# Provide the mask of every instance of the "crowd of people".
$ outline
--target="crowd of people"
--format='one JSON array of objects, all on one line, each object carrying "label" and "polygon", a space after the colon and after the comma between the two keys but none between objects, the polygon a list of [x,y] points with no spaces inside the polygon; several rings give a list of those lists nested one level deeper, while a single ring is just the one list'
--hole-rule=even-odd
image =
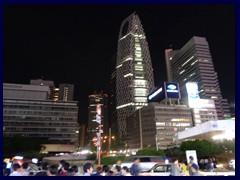
[{"label": "crowd of people", "polygon": [[[6,162],[3,166],[3,175],[6,176],[139,176],[141,169],[139,164],[140,162],[139,158],[135,158],[133,164],[129,169],[127,166],[121,166],[121,160],[118,160],[116,164],[111,166],[107,165],[98,166],[96,167],[92,164],[88,162],[84,164],[81,168],[79,166],[73,165],[71,167],[70,163],[64,160],[60,160],[58,165],[51,165],[46,162],[42,162],[37,168],[33,169],[29,163],[25,162],[21,164],[15,163],[11,166],[11,170],[8,168],[6,168]],[[170,176],[185,176],[187,171],[190,176],[198,176],[200,175],[198,171],[199,168],[197,164],[195,164],[192,156],[189,156],[190,160],[188,164],[184,167],[179,165],[178,159],[174,159],[170,169],[171,169]]]},{"label": "crowd of people", "polygon": [[[60,160],[58,165],[51,165],[47,162],[43,162],[37,166],[39,168],[32,168],[29,163],[25,162],[21,164],[22,163],[15,163],[10,167],[12,168],[6,168],[6,164],[4,161],[3,166],[3,175],[6,176],[133,176],[130,174],[130,170],[127,166],[121,167],[121,161],[119,160],[116,165],[112,166],[107,165],[99,166],[97,166],[94,170],[94,166],[93,164],[88,162],[84,164],[81,168],[79,166],[75,165],[70,166],[70,163],[64,160]],[[136,165],[134,166],[136,166],[134,170],[135,176],[139,170],[138,170]]]}]

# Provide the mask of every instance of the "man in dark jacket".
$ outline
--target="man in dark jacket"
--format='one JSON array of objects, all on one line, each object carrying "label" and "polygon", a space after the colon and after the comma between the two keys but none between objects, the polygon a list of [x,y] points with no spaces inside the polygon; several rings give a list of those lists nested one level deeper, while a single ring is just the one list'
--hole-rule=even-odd
[{"label": "man in dark jacket", "polygon": [[139,167],[140,159],[138,158],[134,158],[134,162],[130,169],[130,171],[133,176],[138,176],[140,172],[140,165]]}]

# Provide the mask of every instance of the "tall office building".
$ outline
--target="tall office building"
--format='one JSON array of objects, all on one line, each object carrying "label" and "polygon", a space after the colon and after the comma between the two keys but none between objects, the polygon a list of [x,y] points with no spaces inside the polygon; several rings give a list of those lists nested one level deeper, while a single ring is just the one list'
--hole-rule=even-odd
[{"label": "tall office building", "polygon": [[74,85],[72,84],[59,84],[59,100],[66,101],[72,101],[73,99]]},{"label": "tall office building", "polygon": [[117,54],[116,73],[116,101],[117,117],[119,132],[119,136],[121,137],[125,136],[127,132],[126,127],[126,118],[138,109],[144,106],[147,106],[147,96],[154,88],[154,82],[152,65],[149,50],[148,45],[145,34],[138,15],[135,12],[129,16],[122,22],[119,35],[118,44]]},{"label": "tall office building", "polygon": [[221,92],[218,81],[217,73],[215,72],[207,40],[203,37],[197,37],[195,36],[187,42],[175,55],[172,56],[171,49],[165,50],[166,56],[166,60],[171,63],[167,63],[167,71],[171,71],[171,73],[168,73],[168,80],[171,81],[178,82],[180,86],[181,94],[182,98],[187,97],[186,83],[191,81],[198,83],[198,87],[199,95],[201,99],[210,99],[214,100],[215,106],[217,111],[218,119],[223,119],[224,115],[230,110],[225,109],[226,105],[223,106],[222,101],[222,97]]}]

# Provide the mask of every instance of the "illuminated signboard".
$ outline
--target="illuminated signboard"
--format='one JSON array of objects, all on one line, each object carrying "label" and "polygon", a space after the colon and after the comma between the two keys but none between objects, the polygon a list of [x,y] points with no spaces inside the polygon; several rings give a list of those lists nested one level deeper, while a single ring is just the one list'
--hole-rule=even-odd
[{"label": "illuminated signboard", "polygon": [[180,99],[180,94],[179,87],[178,83],[170,82],[164,82],[164,86],[162,86],[156,89],[148,95],[147,100],[148,98],[148,102],[159,102],[164,99],[167,98],[175,98]]},{"label": "illuminated signboard", "polygon": [[179,84],[178,83],[170,82],[164,82],[165,92],[165,97],[168,98],[173,98],[180,99],[180,98]]},{"label": "illuminated signboard", "polygon": [[188,95],[188,99],[200,99],[199,95],[198,86],[197,82],[189,82],[187,83],[186,84],[186,88]]},{"label": "illuminated signboard", "polygon": [[163,87],[160,87],[156,89],[151,93],[147,96],[148,103],[149,102],[159,102],[165,98],[163,90]]}]

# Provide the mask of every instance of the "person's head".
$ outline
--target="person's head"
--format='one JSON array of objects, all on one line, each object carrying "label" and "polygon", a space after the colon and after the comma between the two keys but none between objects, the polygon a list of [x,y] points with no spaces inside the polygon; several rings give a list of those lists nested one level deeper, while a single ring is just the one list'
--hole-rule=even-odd
[{"label": "person's head", "polygon": [[129,173],[129,168],[127,166],[123,166],[125,167],[122,167],[121,171],[124,176],[126,174]]},{"label": "person's head", "polygon": [[58,167],[54,165],[51,165],[48,170],[47,173],[48,176],[56,176],[58,171]]},{"label": "person's head", "polygon": [[86,163],[85,165],[84,163],[83,169],[84,173],[92,174],[93,170],[93,165],[90,163]]},{"label": "person's head", "polygon": [[140,159],[136,157],[135,159],[134,157],[134,163],[138,164],[139,162],[140,164]]},{"label": "person's head", "polygon": [[22,165],[22,169],[27,170],[27,169],[29,165],[27,162],[24,162]]},{"label": "person's head", "polygon": [[119,159],[116,164],[120,166],[122,162],[121,159]]},{"label": "person's head", "polygon": [[48,170],[48,166],[49,166],[47,162],[42,162],[41,167],[41,169],[45,171]]},{"label": "person's head", "polygon": [[78,172],[78,166],[74,165],[70,168],[71,172],[76,173]]},{"label": "person's head", "polygon": [[28,176],[34,176],[34,172],[30,171],[32,172],[29,172]]},{"label": "person's head", "polygon": [[14,163],[12,167],[13,171],[18,171],[21,167],[18,163]]},{"label": "person's head", "polygon": [[174,164],[178,164],[178,162],[179,162],[177,158],[174,158],[173,161]]},{"label": "person's head", "polygon": [[102,170],[104,170],[102,171],[106,173],[110,170],[109,169],[108,165],[103,165]]},{"label": "person's head", "polygon": [[102,172],[102,168],[103,167],[99,166],[96,168],[96,172],[99,174],[103,173]]},{"label": "person's head", "polygon": [[70,164],[67,162],[65,162],[62,166],[62,171],[66,172],[67,171],[69,170]]},{"label": "person's head", "polygon": [[120,173],[121,171],[121,166],[116,165],[115,168],[116,173]]},{"label": "person's head", "polygon": [[58,166],[60,167],[64,166],[62,165],[67,161],[63,160],[61,160],[60,159],[59,164]]},{"label": "person's head", "polygon": [[114,171],[110,170],[108,172],[108,176],[114,176]]},{"label": "person's head", "polygon": [[194,160],[193,156],[189,156],[189,159],[193,161]]}]

